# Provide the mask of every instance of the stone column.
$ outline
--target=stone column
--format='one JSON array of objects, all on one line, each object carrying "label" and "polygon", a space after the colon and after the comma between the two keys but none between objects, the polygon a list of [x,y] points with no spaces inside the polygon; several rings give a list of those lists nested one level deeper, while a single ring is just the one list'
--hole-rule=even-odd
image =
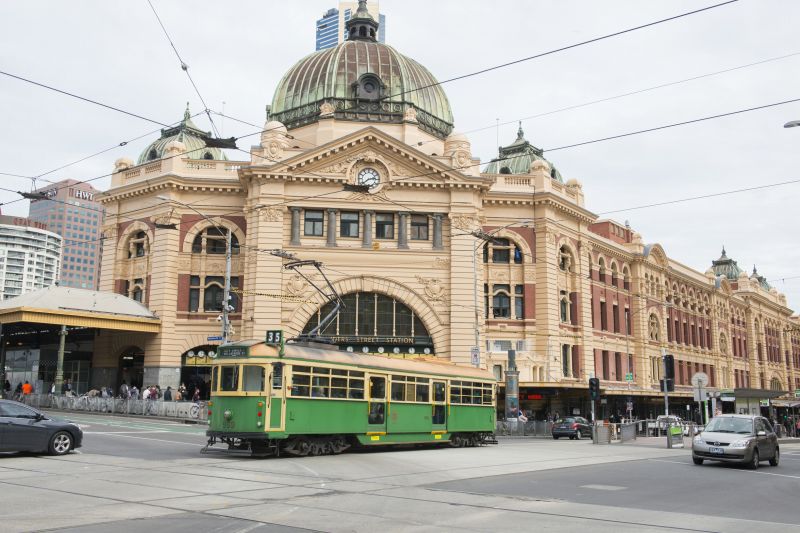
[{"label": "stone column", "polygon": [[442,219],[443,215],[439,213],[432,215],[433,219],[433,248],[438,250],[443,249],[442,234]]},{"label": "stone column", "polygon": [[326,246],[331,247],[336,247],[336,217],[337,209],[327,209],[328,218],[327,239]]},{"label": "stone column", "polygon": [[398,243],[398,249],[408,249],[408,233],[407,229],[409,212],[398,212],[399,218]]},{"label": "stone column", "polygon": [[364,211],[363,214],[364,214],[363,237],[362,247],[367,248],[372,248],[372,219],[373,211]]},{"label": "stone column", "polygon": [[298,246],[301,244],[300,239],[300,221],[301,207],[291,207],[291,236],[290,245],[294,246]]}]

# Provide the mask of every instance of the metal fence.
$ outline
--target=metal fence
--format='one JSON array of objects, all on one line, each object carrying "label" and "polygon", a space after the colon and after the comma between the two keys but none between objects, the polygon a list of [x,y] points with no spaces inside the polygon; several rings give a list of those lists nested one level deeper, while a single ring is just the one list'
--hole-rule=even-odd
[{"label": "metal fence", "polygon": [[22,402],[35,408],[106,413],[126,415],[154,416],[187,420],[207,421],[207,408],[205,402],[185,402],[154,400],[139,400],[116,398],[109,398],[82,396],[64,396],[33,394],[22,397]]},{"label": "metal fence", "polygon": [[516,436],[520,437],[524,436],[537,437],[550,437],[552,434],[553,423],[544,421],[533,421],[521,422],[517,420],[501,420],[496,422],[496,429],[495,434],[498,436]]}]

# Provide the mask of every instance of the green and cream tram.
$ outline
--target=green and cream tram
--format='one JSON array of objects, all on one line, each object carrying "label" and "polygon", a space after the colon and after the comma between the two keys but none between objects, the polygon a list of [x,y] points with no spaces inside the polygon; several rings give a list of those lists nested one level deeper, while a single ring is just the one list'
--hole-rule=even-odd
[{"label": "green and cream tram", "polygon": [[380,355],[363,354],[341,351],[334,346],[302,344],[270,345],[258,341],[246,341],[220,346],[212,370],[211,399],[209,403],[209,446],[219,443],[228,448],[258,455],[316,455],[340,453],[350,447],[418,443],[448,443],[453,446],[471,446],[494,441],[496,382],[492,374],[483,370],[430,360],[409,360]]}]

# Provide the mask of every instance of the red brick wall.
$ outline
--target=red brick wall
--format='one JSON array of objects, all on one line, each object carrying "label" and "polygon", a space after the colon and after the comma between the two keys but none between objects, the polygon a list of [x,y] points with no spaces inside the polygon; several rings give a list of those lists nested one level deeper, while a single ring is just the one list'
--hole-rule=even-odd
[{"label": "red brick wall", "polygon": [[176,308],[178,312],[188,312],[190,281],[190,274],[178,274],[178,286]]}]

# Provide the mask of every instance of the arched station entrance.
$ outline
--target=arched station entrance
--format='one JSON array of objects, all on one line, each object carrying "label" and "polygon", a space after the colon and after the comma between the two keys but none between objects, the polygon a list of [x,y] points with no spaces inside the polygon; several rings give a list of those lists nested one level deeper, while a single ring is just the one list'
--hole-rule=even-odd
[{"label": "arched station entrance", "polygon": [[119,387],[123,381],[129,386],[135,386],[140,389],[143,385],[144,375],[144,350],[136,346],[128,347],[120,356],[119,367],[119,381],[115,390],[119,390]]},{"label": "arched station entrance", "polygon": [[[433,341],[426,327],[412,309],[397,299],[379,293],[369,292],[358,292],[342,296],[344,305],[329,324],[319,333],[347,350],[368,353],[407,355],[427,355],[435,353]],[[329,302],[315,313],[303,329],[303,333],[307,334],[321,322],[335,306]]]},{"label": "arched station entrance", "polygon": [[199,389],[200,400],[208,400],[210,387],[211,375],[211,363],[216,354],[218,346],[212,345],[201,345],[191,349],[182,354],[181,373],[181,378],[180,383],[186,386],[187,394],[186,400],[191,400],[194,394],[195,388]]}]

